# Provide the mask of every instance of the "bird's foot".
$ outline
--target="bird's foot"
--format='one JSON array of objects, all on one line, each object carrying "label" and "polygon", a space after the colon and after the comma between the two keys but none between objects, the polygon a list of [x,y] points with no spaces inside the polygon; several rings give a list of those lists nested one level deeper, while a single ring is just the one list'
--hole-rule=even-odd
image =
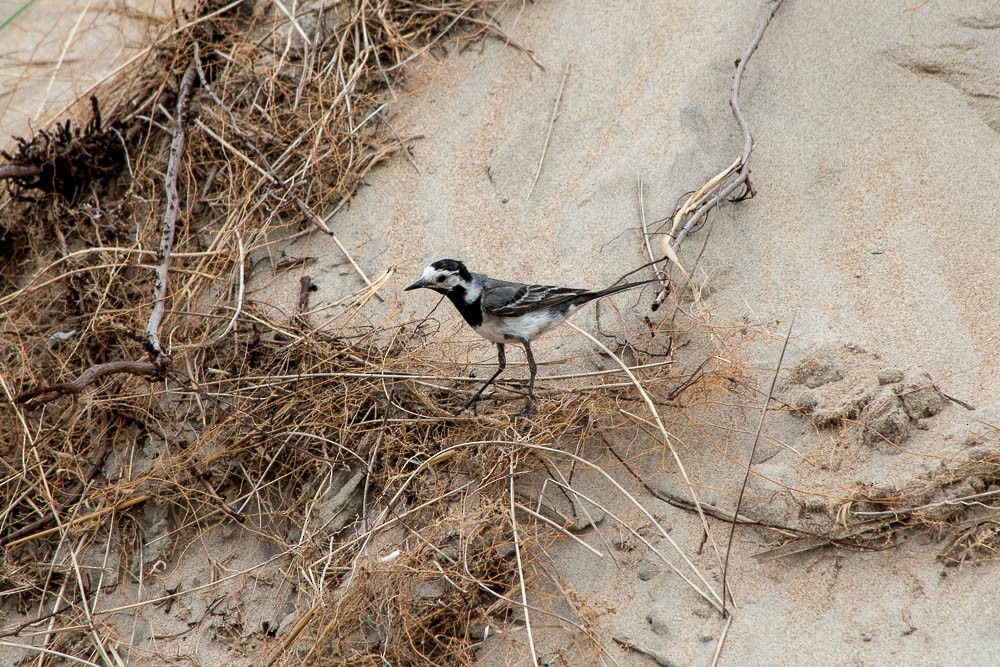
[{"label": "bird's foot", "polygon": [[478,415],[478,403],[481,397],[481,392],[478,392],[472,397],[460,408],[455,411],[456,416],[461,414],[471,408],[473,415]]}]

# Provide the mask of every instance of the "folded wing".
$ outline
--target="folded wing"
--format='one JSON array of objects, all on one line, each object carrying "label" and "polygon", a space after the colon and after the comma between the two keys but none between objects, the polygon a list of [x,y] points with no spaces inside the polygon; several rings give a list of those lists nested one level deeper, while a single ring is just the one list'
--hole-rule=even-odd
[{"label": "folded wing", "polygon": [[540,285],[526,285],[490,279],[485,282],[482,306],[484,311],[495,316],[508,317],[515,317],[543,309],[554,308],[564,304],[571,304],[583,296],[592,294],[591,290]]}]

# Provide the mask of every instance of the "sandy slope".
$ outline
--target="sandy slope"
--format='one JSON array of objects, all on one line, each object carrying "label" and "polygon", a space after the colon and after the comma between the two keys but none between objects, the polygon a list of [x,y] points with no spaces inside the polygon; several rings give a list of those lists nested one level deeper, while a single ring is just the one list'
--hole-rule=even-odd
[{"label": "sandy slope", "polygon": [[[971,402],[998,403],[1000,389],[993,379],[1000,360],[995,331],[1000,289],[994,228],[998,205],[997,62],[996,18],[979,2],[909,7],[904,3],[869,6],[794,4],[784,8],[748,73],[743,103],[754,131],[756,200],[721,211],[700,265],[718,318],[797,319],[796,336],[804,344],[847,339],[928,371]],[[506,13],[503,27],[547,68],[542,72],[524,53],[494,43],[422,67],[422,81],[398,101],[393,125],[401,135],[421,135],[411,154],[380,171],[339,220],[340,234],[357,248],[358,258],[372,272],[394,266],[401,285],[430,260],[453,255],[491,274],[600,286],[639,263],[637,179],[643,178],[646,214],[652,220],[669,214],[676,199],[729,163],[741,144],[727,105],[732,61],[743,47],[759,15],[758,3],[645,6],[555,2]],[[569,71],[541,175],[527,200],[560,82]],[[340,258],[322,240],[298,252],[321,257],[315,278]],[[409,298],[404,307],[420,312]]]},{"label": "sandy slope", "polygon": [[[936,417],[914,421],[904,454],[880,451],[796,416],[775,415],[768,436],[775,445],[757,461],[768,478],[803,491],[791,496],[774,483],[755,479],[748,507],[759,516],[792,521],[810,497],[820,501],[809,510],[824,516],[836,508],[832,498],[857,482],[902,484],[963,449],[974,420],[997,427],[1000,402],[1000,243],[995,235],[1000,187],[999,16],[993,2],[824,2],[787,0],[750,65],[742,100],[758,146],[753,157],[757,199],[722,209],[685,249],[690,262],[708,238],[699,269],[708,314],[719,328],[750,322],[761,340],[748,351],[766,382],[789,320],[796,317],[790,364],[816,356],[845,377],[816,389],[819,408],[829,407],[888,368],[923,368],[947,391],[982,409],[971,414],[952,404]],[[371,317],[394,319],[425,315],[434,301],[398,291],[430,260],[455,255],[481,271],[539,281],[601,286],[642,261],[637,183],[642,178],[647,218],[668,216],[676,200],[734,160],[741,141],[727,105],[733,62],[746,43],[761,12],[760,2],[642,3],[550,0],[511,8],[499,17],[505,31],[539,60],[495,40],[420,65],[416,80],[392,106],[391,123],[400,136],[415,136],[410,160],[399,157],[372,174],[367,187],[334,222],[339,235],[371,275],[393,266],[398,271],[384,293],[389,306]],[[897,549],[873,554],[819,550],[768,562],[751,558],[773,542],[764,532],[739,530],[729,574],[739,607],[723,652],[723,664],[968,664],[1000,661],[1000,629],[995,600],[1000,574],[993,564],[946,568],[934,559],[941,545],[918,538]],[[585,538],[609,554],[602,560],[569,543],[551,548],[558,574],[597,611],[608,652],[593,658],[609,664],[650,665],[654,658],[610,642],[611,635],[631,640],[669,664],[707,664],[724,623],[681,582],[629,543],[592,531]],[[683,438],[682,456],[706,497],[730,507],[741,473],[722,453],[745,461],[756,411],[750,406],[727,415],[719,430]],[[333,302],[361,286],[328,238],[314,237],[291,244],[288,254],[319,258],[305,270],[321,288],[313,305]],[[686,554],[698,552],[700,527],[688,514],[646,497]],[[564,633],[541,631],[542,656],[580,665],[589,650]],[[482,657],[486,664],[518,662],[526,656],[521,632],[488,643]],[[298,275],[283,275],[257,290],[251,298],[289,306],[297,296]],[[443,335],[469,343],[473,360],[493,358],[449,313],[441,313]],[[528,197],[558,89],[569,70],[540,178]],[[563,359],[566,347],[587,347],[568,332],[544,343],[539,356]],[[652,486],[680,488],[670,467],[648,463]],[[721,572],[708,550],[694,560],[715,581]],[[576,322],[591,327],[595,314],[587,311]],[[725,526],[715,523],[715,539],[724,540]]]},{"label": "sandy slope", "polygon": [[[791,363],[817,355],[843,370],[849,379],[829,390],[840,395],[871,384],[885,367],[923,368],[947,391],[983,408],[1000,404],[998,325],[1000,317],[1000,244],[995,235],[1000,184],[996,73],[1000,67],[995,11],[981,3],[790,3],[778,14],[749,70],[742,103],[754,131],[756,199],[716,214],[699,273],[710,295],[705,303],[715,324],[782,322],[774,337],[752,347],[756,366],[773,369],[786,323],[796,316]],[[413,163],[400,159],[377,173],[337,224],[365,267],[398,267],[400,287],[431,259],[454,255],[489,273],[599,286],[640,262],[637,180],[642,177],[647,218],[668,216],[676,199],[733,160],[741,142],[727,106],[732,66],[760,15],[760,3],[540,2],[503,15],[503,28],[546,67],[543,72],[522,52],[493,42],[423,67],[421,85],[398,103],[393,123],[400,135],[424,135],[412,150]],[[740,607],[726,643],[724,662],[731,664],[956,664],[1000,659],[994,596],[999,574],[992,565],[946,568],[934,560],[940,545],[916,540],[895,551],[863,554],[821,550],[764,563],[750,557],[771,539],[753,531],[739,531],[730,576]],[[565,545],[553,555],[564,580],[601,610],[601,628],[683,665],[709,662],[723,623],[678,580],[626,546],[609,561]],[[770,437],[796,451],[782,450],[760,466],[770,479],[805,490],[795,501],[818,498],[820,514],[836,509],[828,489],[847,490],[856,482],[903,485],[962,449],[961,431],[972,419],[997,426],[995,411],[950,408],[915,428],[903,454],[878,452],[795,417],[773,418]],[[720,430],[712,441],[685,441],[684,457],[709,494],[729,507],[740,479],[736,467],[721,460],[722,449],[745,460],[749,437]],[[309,271],[322,286],[356,281],[344,267],[322,269],[337,253],[322,239],[293,253],[323,258]],[[757,482],[751,495],[757,514],[786,520],[798,515],[775,484]],[[695,521],[661,504],[661,518],[689,554],[701,540]],[[572,663],[588,654],[567,636],[542,633],[542,654]],[[527,198],[560,82],[570,68],[541,176]],[[515,632],[486,652],[486,663],[523,661],[527,655]],[[425,315],[431,300],[386,291],[403,312]],[[640,665],[653,659],[612,645],[611,653],[594,659]],[[455,319],[444,315],[444,336],[469,337]],[[652,465],[650,478],[677,486],[672,474]],[[706,552],[697,563],[717,578],[719,569]],[[688,243],[689,259],[700,251],[707,229]],[[745,426],[756,421],[750,411],[727,417]],[[295,295],[294,278],[271,294]],[[838,343],[851,343],[870,352],[843,352]],[[549,342],[550,348],[575,344],[565,336]]]},{"label": "sandy slope", "polygon": [[91,87],[113,73],[145,46],[146,27],[169,16],[173,5],[169,0],[142,0],[128,3],[127,7],[111,0],[42,0],[28,1],[8,0],[0,4],[0,23],[9,22],[0,34],[0,134],[5,143],[11,135],[22,136],[54,119],[79,97],[87,94]]}]

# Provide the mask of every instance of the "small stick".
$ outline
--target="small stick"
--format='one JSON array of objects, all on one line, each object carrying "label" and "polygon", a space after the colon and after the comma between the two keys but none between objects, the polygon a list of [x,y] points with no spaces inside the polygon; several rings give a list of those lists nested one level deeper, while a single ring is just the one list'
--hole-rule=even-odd
[{"label": "small stick", "polygon": [[69,382],[59,383],[25,392],[17,396],[15,402],[22,404],[35,404],[46,403],[53,400],[59,396],[67,394],[79,394],[83,389],[105,376],[117,373],[126,373],[156,377],[160,377],[164,373],[166,366],[157,362],[141,361],[114,361],[95,365],[88,368],[75,379]]},{"label": "small stick", "polygon": [[509,472],[508,479],[510,506],[510,517],[514,548],[520,587],[521,605],[523,609],[525,626],[532,663],[535,667],[539,665],[530,619],[523,565],[520,547],[520,540],[518,532],[515,507],[514,480],[515,475],[514,450],[509,451]]},{"label": "small stick", "polygon": [[656,277],[660,279],[663,291],[669,291],[670,288],[668,278],[659,269],[657,265],[658,260],[654,257],[650,242],[650,237],[644,207],[643,182],[641,175],[639,175],[637,185],[639,210],[643,241],[649,263]]},{"label": "small stick", "polygon": [[218,492],[211,483],[207,475],[196,471],[196,475],[210,496],[214,498],[218,504],[220,509],[228,516],[241,525],[245,524],[246,520],[244,516],[236,510],[232,508]]},{"label": "small stick", "polygon": [[300,278],[300,287],[298,303],[299,314],[300,316],[308,310],[309,296],[314,287],[310,276],[305,275]]},{"label": "small stick", "polygon": [[169,152],[169,160],[165,179],[166,209],[160,243],[157,252],[158,263],[154,286],[154,304],[146,330],[147,343],[155,362],[161,364],[170,361],[162,349],[159,337],[159,329],[164,316],[170,256],[174,240],[177,215],[179,205],[177,187],[178,174],[185,145],[185,125],[188,119],[189,106],[196,75],[195,63],[193,61],[187,68],[179,87],[172,140]]},{"label": "small stick", "polygon": [[567,64],[558,91],[542,149],[537,168],[527,195],[525,201],[529,200],[539,178],[547,151],[554,125],[557,118],[565,84],[571,69],[571,64]]},{"label": "small stick", "polygon": [[730,526],[722,576],[722,585],[724,609],[724,616],[730,617],[731,613],[725,604],[727,589],[727,580],[728,566],[732,543],[739,515],[752,467],[755,453],[763,427],[768,409],[776,386],[777,380],[794,326],[794,315],[793,315],[782,347],[769,390],[762,408],[748,460],[744,477],[733,514],[734,519]]},{"label": "small stick", "polygon": [[950,395],[946,393],[939,388],[935,386],[934,389],[944,398],[959,405],[967,410],[972,411],[976,410],[975,406],[974,406],[967,402],[956,397]]},{"label": "small stick", "polygon": [[[746,65],[758,47],[769,24],[783,3],[783,0],[775,0],[760,23],[751,41],[736,62],[736,69],[731,90],[730,105],[735,119],[743,135],[744,141],[742,154],[735,163],[715,177],[684,205],[675,217],[672,233],[676,231],[676,237],[666,250],[666,254],[674,264],[679,264],[676,259],[676,254],[686,236],[709,212],[720,204],[741,186],[745,189],[743,194],[737,197],[734,201],[754,196],[755,192],[750,177],[750,161],[753,145],[752,135],[739,105],[739,93]],[[698,199],[714,190],[715,194],[699,205],[678,230],[678,224],[683,215],[690,211]],[[668,288],[663,288],[655,299],[651,309],[656,310],[668,296]]]},{"label": "small stick", "polygon": [[[102,438],[100,448],[90,469],[84,478],[62,503],[60,509],[64,509],[77,503],[81,498],[88,485],[92,482],[103,465],[108,451],[108,438]],[[25,535],[29,535],[48,526],[57,519],[54,513],[41,518],[10,533],[0,537],[0,547],[17,540]]]},{"label": "small stick", "polygon": [[[385,118],[381,112],[385,104],[374,112],[377,118],[394,136],[401,149],[401,151],[418,175],[422,177],[423,174],[413,157],[403,138],[398,133],[394,126]],[[422,138],[422,134],[410,138],[410,140],[420,138]]]},{"label": "small stick", "polygon": [[676,663],[665,655],[642,645],[633,640],[621,636],[613,635],[612,639],[617,643],[623,647],[652,659],[658,667],[676,667]]},{"label": "small stick", "polygon": [[731,91],[730,104],[734,116],[743,134],[744,144],[737,178],[733,179],[714,197],[697,211],[685,224],[673,245],[676,250],[686,234],[711,209],[742,185],[746,186],[746,196],[753,196],[754,191],[750,178],[750,161],[753,144],[751,133],[739,105],[739,93],[746,65],[758,47],[763,36],[773,17],[783,3],[783,0],[776,0],[761,21],[755,34],[750,43],[737,61],[735,73]]},{"label": "small stick", "polygon": [[281,645],[263,666],[265,667],[272,667],[284,654],[305,628],[322,606],[320,601],[316,601],[296,622],[284,637]]},{"label": "small stick", "polygon": [[[823,537],[819,535],[789,526],[759,520],[743,515],[736,516],[712,505],[703,502],[702,506],[706,515],[727,523],[737,522],[741,525],[754,526],[774,531],[786,535],[791,535],[805,537]],[[692,502],[676,494],[652,488],[640,479],[640,483],[642,483],[648,492],[668,504],[681,510],[695,513],[696,509]],[[625,463],[620,455],[612,450],[612,452],[620,462]]]},{"label": "small stick", "polygon": [[9,179],[25,179],[40,176],[42,172],[42,168],[34,165],[6,164],[0,166],[0,180]]},{"label": "small stick", "polygon": [[90,520],[98,518],[112,512],[126,509],[142,503],[152,498],[152,494],[142,494],[135,497],[76,518],[59,526],[54,527],[29,535],[12,540],[4,546],[8,549],[18,545],[49,536],[57,533],[62,529],[67,529],[71,527]]},{"label": "small stick", "polygon": [[721,652],[733,620],[733,616],[729,615],[726,619],[723,629],[717,644],[716,650],[714,653],[711,667],[715,667],[718,665]]}]

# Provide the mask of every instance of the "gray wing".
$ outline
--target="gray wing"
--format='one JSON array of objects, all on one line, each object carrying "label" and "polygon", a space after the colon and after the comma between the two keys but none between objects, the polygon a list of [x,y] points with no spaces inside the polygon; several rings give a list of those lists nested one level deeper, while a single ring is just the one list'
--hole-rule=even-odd
[{"label": "gray wing", "polygon": [[483,276],[482,281],[483,286],[482,305],[484,312],[497,316],[514,317],[542,309],[557,307],[569,303],[582,296],[591,294],[590,290],[540,285],[529,285],[499,280]]}]

